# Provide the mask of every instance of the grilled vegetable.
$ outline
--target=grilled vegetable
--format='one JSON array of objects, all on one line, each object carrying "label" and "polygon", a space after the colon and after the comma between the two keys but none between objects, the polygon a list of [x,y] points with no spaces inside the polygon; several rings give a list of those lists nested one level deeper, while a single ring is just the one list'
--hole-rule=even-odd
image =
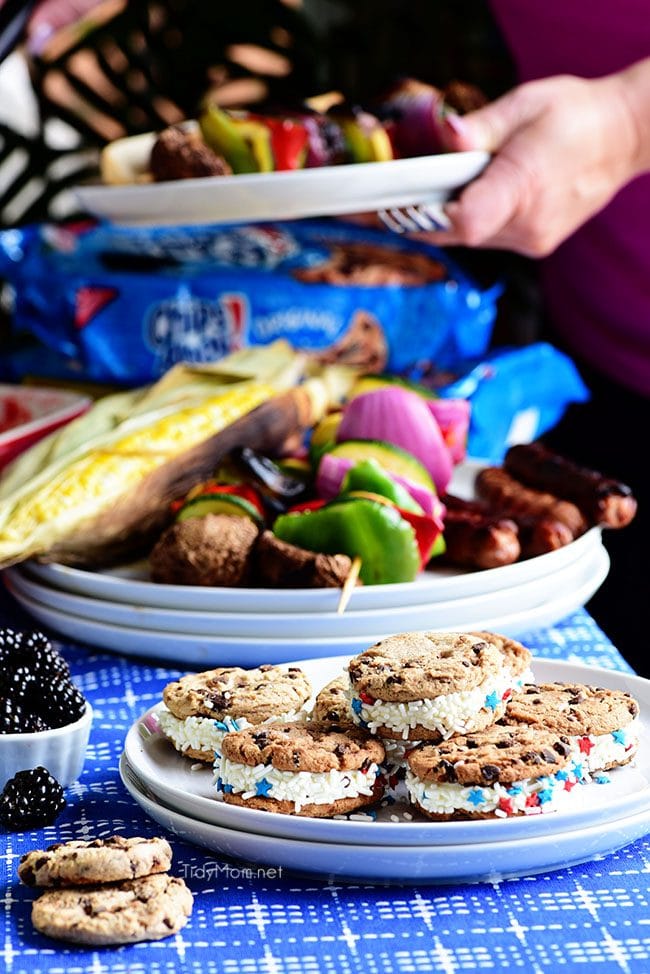
[{"label": "grilled vegetable", "polygon": [[[33,556],[80,565],[110,564],[142,552],[171,519],[170,502],[186,493],[198,481],[208,479],[224,455],[243,444],[270,454],[279,452],[287,438],[311,426],[330,404],[328,382],[313,377],[299,387],[281,391],[296,380],[296,369],[305,359],[285,349],[246,350],[212,369],[212,394],[207,394],[211,369],[198,370],[198,396],[187,378],[177,381],[169,374],[145,394],[151,410],[136,402],[133,415],[112,425],[104,418],[102,434],[60,452],[51,461],[40,452],[37,469],[24,462],[31,475],[24,482],[13,481],[13,489],[0,500],[0,568]],[[249,375],[254,362],[262,375],[274,382],[258,382]],[[90,424],[92,409],[84,418]]]}]

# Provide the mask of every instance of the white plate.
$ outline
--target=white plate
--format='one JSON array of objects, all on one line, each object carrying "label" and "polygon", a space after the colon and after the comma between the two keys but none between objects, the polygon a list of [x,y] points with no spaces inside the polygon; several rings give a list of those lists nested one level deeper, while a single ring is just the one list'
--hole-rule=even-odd
[{"label": "white plate", "polygon": [[[143,629],[94,621],[75,614],[69,614],[25,595],[16,588],[9,577],[5,577],[5,585],[22,606],[39,621],[71,639],[120,653],[183,663],[190,667],[203,668],[219,665],[257,666],[266,663],[282,663],[298,656],[313,659],[337,654],[356,653],[396,631],[394,626],[362,635],[342,637],[310,638],[307,634],[293,639],[268,637],[268,629],[261,629],[256,636],[241,637],[193,635],[169,632],[159,629]],[[583,578],[567,591],[536,606],[523,610],[493,614],[487,609],[472,616],[463,616],[465,623],[437,627],[446,631],[478,629],[494,630],[513,636],[554,624],[584,605],[602,583],[609,569],[609,559],[603,547],[595,567],[589,566]],[[310,616],[304,618],[304,633],[310,633]]]},{"label": "white plate", "polygon": [[268,221],[372,211],[424,202],[440,202],[449,199],[452,192],[478,175],[488,162],[489,155],[481,150],[388,161],[325,167],[286,172],[244,174],[220,177],[207,177],[152,184],[77,186],[75,192],[81,206],[89,212],[119,224],[136,225],[169,225]]},{"label": "white plate", "polygon": [[[533,668],[536,681],[589,683],[628,691],[639,701],[641,708],[641,748],[633,765],[616,769],[609,785],[587,784],[571,792],[572,808],[551,814],[474,822],[433,822],[414,812],[414,822],[392,822],[389,817],[406,809],[398,803],[379,810],[376,821],[368,822],[292,817],[227,804],[214,792],[212,770],[180,755],[161,733],[142,737],[140,726],[142,718],[131,727],[125,739],[124,755],[137,777],[164,804],[181,813],[213,825],[286,838],[347,844],[439,845],[500,842],[506,839],[521,839],[562,833],[601,823],[605,829],[607,823],[644,811],[650,814],[650,682],[638,677],[571,663],[534,659]],[[348,659],[336,657],[328,659],[291,662],[304,669],[316,691],[341,673]],[[151,713],[160,708],[159,704],[146,712]]]},{"label": "white plate", "polygon": [[515,604],[520,612],[555,598],[589,578],[598,575],[603,563],[603,545],[598,547],[541,580],[536,579],[495,592],[420,605],[361,610],[339,614],[331,612],[305,614],[298,612],[276,613],[193,611],[143,606],[81,596],[57,589],[31,578],[29,572],[20,567],[8,569],[7,574],[14,591],[68,614],[74,614],[93,621],[145,629],[157,629],[189,635],[204,635],[224,637],[258,636],[262,633],[271,633],[275,638],[302,639],[307,629],[311,638],[365,637],[368,632],[434,629],[444,626],[463,628],[466,620],[479,615],[508,613]]},{"label": "white plate", "polygon": [[[148,568],[144,562],[103,571],[87,571],[58,564],[46,565],[27,560],[25,567],[31,575],[50,587],[90,597],[139,605],[188,611],[280,613],[310,613],[335,612],[340,596],[339,589],[271,589],[211,587],[156,584],[148,581]],[[346,612],[419,605],[501,591],[537,579],[544,579],[601,546],[601,529],[593,528],[577,540],[555,551],[510,565],[483,571],[466,571],[437,568],[421,573],[413,582],[361,587],[354,590]]]},{"label": "white plate", "polygon": [[[552,841],[545,835],[485,844],[479,843],[432,846],[370,845],[346,845],[330,842],[313,842],[282,838],[230,829],[203,822],[170,809],[140,787],[124,756],[120,760],[120,776],[127,790],[140,807],[157,823],[184,840],[232,858],[330,878],[399,883],[415,881],[448,884],[475,882],[495,882],[569,867],[613,852],[646,834],[650,829],[650,811],[646,810],[618,820],[605,828],[600,824],[554,836]],[[214,878],[218,880],[219,862],[214,864]]]}]

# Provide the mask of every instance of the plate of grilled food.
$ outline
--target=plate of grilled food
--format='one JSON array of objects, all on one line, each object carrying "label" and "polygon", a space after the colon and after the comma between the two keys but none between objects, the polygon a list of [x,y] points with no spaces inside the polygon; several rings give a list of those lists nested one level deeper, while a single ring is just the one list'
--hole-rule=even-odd
[{"label": "plate of grilled food", "polygon": [[[584,604],[604,580],[610,565],[601,534],[626,527],[635,516],[636,502],[627,486],[549,452],[539,443],[511,446],[500,465],[465,457],[459,430],[466,429],[467,403],[447,401],[439,423],[441,402],[389,381],[331,403],[331,376],[324,374],[281,390],[250,375],[250,355],[269,356],[247,350],[239,372],[182,375],[177,386],[169,375],[147,391],[129,394],[124,418],[115,425],[115,403],[110,397],[18,458],[0,481],[0,568],[14,597],[42,622],[72,638],[119,651],[203,662],[258,661],[262,646],[276,661],[352,652],[398,630],[500,629],[513,635],[556,622]],[[311,435],[309,450],[287,456],[282,446]]]}]

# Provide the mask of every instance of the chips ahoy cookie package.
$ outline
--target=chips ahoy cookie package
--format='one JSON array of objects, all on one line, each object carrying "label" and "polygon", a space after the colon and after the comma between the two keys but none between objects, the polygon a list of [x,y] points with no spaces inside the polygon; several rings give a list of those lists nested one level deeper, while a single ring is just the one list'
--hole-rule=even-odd
[{"label": "chips ahoy cookie package", "polygon": [[0,377],[14,382],[29,374],[128,387],[151,383],[178,362],[212,362],[239,348],[285,339],[323,364],[350,364],[365,373],[392,373],[432,384],[439,395],[474,399],[468,447],[475,456],[496,458],[503,454],[508,437],[523,412],[529,437],[537,435],[572,401],[588,395],[570,360],[549,346],[504,351],[495,361],[491,341],[501,283],[482,289],[443,250],[381,230],[335,220],[320,219],[250,225],[173,227],[117,227],[106,223],[71,226],[37,225],[0,232],[0,273],[11,302],[11,350],[0,357]]},{"label": "chips ahoy cookie package", "polygon": [[452,368],[462,359],[483,354],[491,338],[499,286],[483,292],[437,249],[386,233],[333,221],[296,221],[285,223],[219,227],[155,228],[117,228],[109,225],[73,230],[39,225],[0,234],[0,273],[13,287],[15,328],[36,338],[48,351],[57,372],[100,382],[136,385],[154,380],[178,361],[213,361],[240,347],[284,338],[297,348],[333,361],[356,365],[369,372],[406,372],[413,368]]}]

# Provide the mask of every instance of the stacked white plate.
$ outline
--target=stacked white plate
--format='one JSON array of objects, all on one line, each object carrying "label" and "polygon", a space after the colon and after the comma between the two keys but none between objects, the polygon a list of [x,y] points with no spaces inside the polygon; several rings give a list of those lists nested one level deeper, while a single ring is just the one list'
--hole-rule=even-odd
[{"label": "stacked white plate", "polygon": [[[145,562],[108,571],[86,571],[55,564],[27,563],[4,572],[6,585],[20,603],[41,623],[75,640],[118,652],[182,662],[195,668],[211,665],[255,665],[357,652],[390,634],[408,630],[494,630],[513,636],[555,623],[584,605],[606,578],[610,563],[599,530],[594,528],[571,544],[550,553],[496,569],[470,572],[443,567],[425,571],[414,582],[355,588],[343,614],[336,612],[341,593],[338,589],[295,590],[193,587],[151,583]],[[469,462],[457,468],[451,490],[470,497],[479,463]]]},{"label": "stacked white plate", "polygon": [[[215,791],[212,770],[180,755],[160,733],[150,731],[149,710],[128,732],[120,765],[121,779],[136,802],[160,825],[187,840],[227,856],[265,865],[336,877],[393,882],[424,881],[442,883],[497,880],[518,875],[528,875],[570,865],[611,852],[650,832],[650,682],[638,677],[562,662],[533,660],[536,680],[588,683],[629,691],[641,705],[641,744],[634,763],[611,771],[609,784],[588,783],[572,790],[564,810],[547,814],[471,822],[432,822],[399,802],[378,809],[375,820],[365,814],[352,819],[314,819],[282,815],[226,804]],[[337,656],[326,659],[298,661],[317,690],[343,671],[348,659]]]}]

